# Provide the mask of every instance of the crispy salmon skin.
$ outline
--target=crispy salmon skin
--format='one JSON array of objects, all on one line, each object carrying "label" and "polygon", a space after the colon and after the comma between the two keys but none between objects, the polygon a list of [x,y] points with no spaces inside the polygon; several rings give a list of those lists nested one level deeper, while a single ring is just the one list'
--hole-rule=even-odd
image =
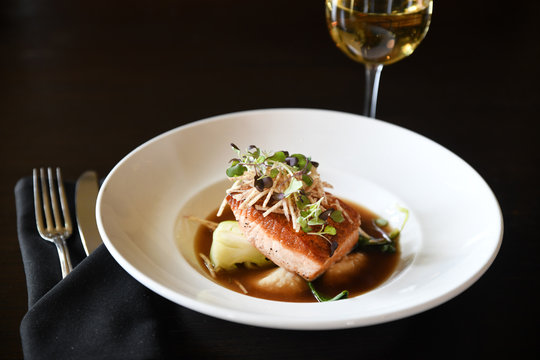
[{"label": "crispy salmon skin", "polygon": [[271,213],[264,217],[263,212],[256,209],[252,206],[244,208],[240,207],[241,202],[229,195],[226,199],[242,229],[245,236],[258,250],[277,265],[287,270],[298,274],[308,281],[312,281],[322,274],[332,265],[348,254],[357,242],[360,223],[360,216],[356,211],[345,203],[338,200],[342,208],[349,216],[350,220],[339,223],[329,220],[329,224],[336,228],[337,234],[331,237],[338,245],[332,255],[330,243],[320,236],[308,234],[302,231],[295,231],[291,223],[283,214]]}]

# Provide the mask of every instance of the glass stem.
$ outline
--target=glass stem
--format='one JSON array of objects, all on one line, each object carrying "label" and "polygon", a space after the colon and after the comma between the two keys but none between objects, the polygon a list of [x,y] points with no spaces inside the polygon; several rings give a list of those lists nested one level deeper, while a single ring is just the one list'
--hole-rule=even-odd
[{"label": "glass stem", "polygon": [[366,72],[366,89],[364,103],[364,115],[370,117],[375,118],[376,114],[377,97],[378,93],[380,75],[383,67],[383,65],[365,64]]}]

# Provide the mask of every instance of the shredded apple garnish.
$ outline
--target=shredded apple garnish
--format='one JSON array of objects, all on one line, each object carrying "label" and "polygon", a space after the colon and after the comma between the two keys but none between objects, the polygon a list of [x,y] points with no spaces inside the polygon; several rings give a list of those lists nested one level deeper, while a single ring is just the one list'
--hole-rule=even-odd
[{"label": "shredded apple garnish", "polygon": [[[334,196],[326,192],[324,188],[331,188],[331,185],[321,180],[317,168],[319,164],[302,154],[290,154],[286,151],[279,151],[271,153],[265,152],[253,144],[243,153],[235,144],[231,144],[232,148],[238,156],[230,160],[230,166],[226,171],[227,177],[235,183],[225,192],[241,203],[240,208],[253,207],[262,212],[265,217],[272,213],[283,214],[297,232],[301,230],[309,234],[318,235],[329,241],[326,236],[336,234],[336,228],[328,224],[329,218],[338,223],[351,220]],[[225,198],[218,212],[218,217],[222,213],[227,203]]]}]

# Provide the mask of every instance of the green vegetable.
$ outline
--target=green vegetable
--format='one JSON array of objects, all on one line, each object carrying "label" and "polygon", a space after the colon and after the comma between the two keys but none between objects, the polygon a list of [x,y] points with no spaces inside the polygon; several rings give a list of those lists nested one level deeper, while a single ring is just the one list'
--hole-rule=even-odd
[{"label": "green vegetable", "polygon": [[361,230],[358,241],[358,246],[365,249],[368,248],[376,249],[382,252],[389,253],[395,253],[397,250],[395,240],[400,234],[409,218],[409,211],[402,207],[398,206],[398,210],[403,213],[404,213],[405,217],[400,228],[398,229],[392,229],[388,234],[380,228],[388,225],[388,221],[384,219],[380,218],[373,220],[373,226],[382,236],[378,238],[373,237]]},{"label": "green vegetable", "polygon": [[271,156],[267,159],[279,162],[284,162],[286,158],[286,156],[284,152],[283,151],[280,151],[276,152]]},{"label": "green vegetable", "polygon": [[309,200],[306,195],[300,194],[296,203],[297,207],[301,210],[306,209],[304,208],[310,204]]},{"label": "green vegetable", "polygon": [[[310,173],[311,169],[319,164],[302,154],[293,154],[289,156],[288,151],[279,151],[272,153],[266,153],[254,145],[250,145],[246,152],[242,153],[236,144],[230,144],[239,157],[230,160],[231,166],[226,170],[227,176],[232,177],[242,176],[248,169],[253,171],[256,175],[252,185],[260,192],[272,187],[273,181],[280,173],[289,180],[286,190],[281,193],[275,193],[272,198],[277,201],[290,197],[301,211],[300,215],[297,220],[302,230],[307,233],[323,237],[331,246],[331,256],[337,244],[325,237],[329,235],[336,235],[336,228],[327,224],[328,216],[335,222],[340,223],[344,221],[343,213],[334,209],[329,209],[323,212],[321,205],[322,198],[312,204],[306,195],[305,190],[313,185],[314,180]],[[314,231],[313,226],[318,226]]]},{"label": "green vegetable", "polygon": [[405,217],[399,230],[401,232],[406,224],[409,218],[409,210],[400,206],[397,206],[399,211],[403,213],[405,216]]},{"label": "green vegetable", "polygon": [[328,225],[326,226],[325,226],[323,234],[334,235],[336,235],[337,231],[333,226]]},{"label": "green vegetable", "polygon": [[312,293],[319,303],[320,302],[334,301],[338,300],[345,299],[348,297],[349,293],[347,290],[342,291],[342,292],[335,296],[331,298],[326,297],[319,293],[315,288],[312,283],[308,281],[308,285]]},{"label": "green vegetable", "polygon": [[309,175],[303,174],[302,176],[302,180],[308,187],[312,185],[313,184],[313,180]]},{"label": "green vegetable", "polygon": [[271,169],[270,173],[270,177],[274,179],[275,178],[276,178],[279,173],[279,170],[275,168],[273,169]]},{"label": "green vegetable", "polygon": [[[409,210],[400,206],[397,206],[398,210],[404,214],[404,219],[399,229],[393,229],[388,235],[393,245],[393,240],[395,240],[400,234],[403,230],[409,218]],[[390,252],[395,252],[395,246],[394,246],[390,248]],[[377,219],[376,222],[378,226],[379,224],[377,223]],[[387,226],[385,225],[379,225],[382,226]]]},{"label": "green vegetable", "polygon": [[264,266],[272,263],[250,243],[245,238],[237,221],[224,221],[219,223],[213,234],[213,239],[210,252],[210,259],[214,267],[229,270],[236,268],[237,264],[243,263],[250,267],[253,264],[259,266]]},{"label": "green vegetable", "polygon": [[330,217],[332,220],[338,223],[340,223],[344,221],[344,218],[342,212],[338,210],[335,210],[331,212]]},{"label": "green vegetable", "polygon": [[239,163],[234,164],[233,162],[233,165],[226,170],[226,173],[228,177],[234,177],[243,175],[244,172],[247,171],[247,168],[243,165]]},{"label": "green vegetable", "polygon": [[395,239],[399,236],[400,232],[400,230],[398,229],[394,229],[388,234],[390,238],[390,239],[394,240]]},{"label": "green vegetable", "polygon": [[300,154],[294,154],[290,156],[298,159],[298,163],[296,165],[298,169],[303,169],[306,165],[307,160],[305,156],[306,155]]},{"label": "green vegetable", "polygon": [[288,187],[285,191],[284,193],[285,197],[287,197],[294,193],[298,192],[301,188],[302,190],[302,183],[301,181],[296,179],[297,178],[292,178]]}]

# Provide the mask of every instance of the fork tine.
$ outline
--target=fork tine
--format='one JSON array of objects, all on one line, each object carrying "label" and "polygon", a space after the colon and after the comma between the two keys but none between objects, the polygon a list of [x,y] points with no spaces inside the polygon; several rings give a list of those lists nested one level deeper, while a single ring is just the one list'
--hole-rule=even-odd
[{"label": "fork tine", "polygon": [[[72,266],[66,241],[72,234],[72,224],[61,174],[60,169],[56,168],[57,177],[56,182],[59,190],[56,190],[54,185],[55,181],[53,171],[51,167],[49,167],[46,174],[45,168],[40,168],[39,171],[35,168],[33,170],[33,179],[34,201],[37,228],[39,233],[42,238],[55,244],[60,262],[63,279],[72,271]],[[58,197],[60,197],[61,207],[59,206]],[[45,227],[43,214],[45,215],[46,229]],[[62,217],[63,215],[64,223],[62,223]],[[62,211],[62,215],[60,213],[60,208]]]},{"label": "fork tine", "polygon": [[39,186],[39,180],[38,171],[35,167],[33,170],[33,181],[34,199],[35,215],[37,228],[39,233],[44,233],[43,212],[42,206],[41,197]]},{"label": "fork tine", "polygon": [[64,220],[64,225],[67,233],[72,234],[72,225],[69,208],[67,198],[65,191],[63,182],[60,168],[58,167],[56,168],[58,188],[60,199]]},{"label": "fork tine", "polygon": [[54,228],[53,222],[51,214],[51,210],[49,197],[47,189],[47,182],[45,170],[44,168],[40,168],[41,187],[41,191],[43,203],[43,208],[45,216],[46,222],[46,231],[52,231]]},{"label": "fork tine", "polygon": [[62,226],[60,212],[57,195],[56,192],[54,185],[54,179],[53,172],[51,167],[48,167],[47,171],[48,173],[48,177],[50,197],[52,208],[55,224],[55,229],[57,230],[61,228]]}]

